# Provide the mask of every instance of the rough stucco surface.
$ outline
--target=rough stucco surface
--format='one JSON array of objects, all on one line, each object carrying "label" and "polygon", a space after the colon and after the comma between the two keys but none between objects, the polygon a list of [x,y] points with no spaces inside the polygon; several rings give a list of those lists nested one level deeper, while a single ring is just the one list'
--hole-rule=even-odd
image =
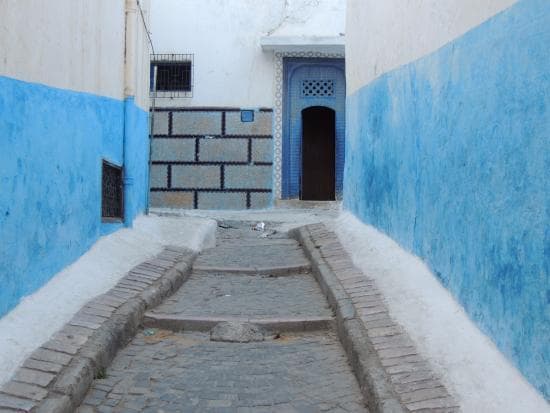
[{"label": "rough stucco surface", "polygon": [[[549,284],[550,231],[548,227],[549,183],[550,85],[550,63],[548,56],[550,8],[545,0],[526,0],[515,5],[431,55],[384,75],[348,97],[344,206],[363,220],[379,228],[425,260],[444,284],[464,306],[467,312],[547,399],[550,395],[550,343]],[[352,60],[349,65],[362,64]]]},{"label": "rough stucco surface", "polygon": [[46,84],[50,86],[87,92],[119,99],[124,95],[124,53],[125,37],[124,28],[125,0],[67,0],[45,1],[17,0],[0,0],[0,75],[26,81]]},{"label": "rough stucco surface", "polygon": [[414,1],[392,0],[348,0],[347,12],[346,55],[348,61],[361,61],[362,65],[347,65],[347,93],[351,94],[380,75],[435,51],[499,12],[514,4],[518,0],[418,0]]},{"label": "rough stucco surface", "polygon": [[[126,178],[131,178],[132,186],[125,192],[126,221],[130,223],[135,215],[144,210],[147,190],[146,184],[148,147],[147,132],[147,113],[136,107],[131,99],[123,101],[23,82],[0,76],[0,185],[2,192],[0,199],[0,317],[17,304],[20,298],[33,292],[59,271],[86,251],[99,236],[121,226],[101,224],[101,158],[120,165],[125,157],[127,164]],[[123,134],[127,135],[127,144],[123,155]],[[127,118],[124,126],[124,112]]]}]

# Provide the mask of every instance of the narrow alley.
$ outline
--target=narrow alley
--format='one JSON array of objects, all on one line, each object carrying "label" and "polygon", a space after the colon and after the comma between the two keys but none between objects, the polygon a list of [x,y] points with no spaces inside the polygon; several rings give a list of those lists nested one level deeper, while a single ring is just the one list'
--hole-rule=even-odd
[{"label": "narrow alley", "polygon": [[270,230],[269,222],[264,231],[255,231],[253,222],[224,221],[219,224],[216,248],[205,250],[196,260],[190,277],[176,293],[145,314],[145,327],[128,346],[118,354],[102,378],[96,379],[79,412],[287,412],[367,412],[359,387],[334,329],[334,315],[311,272],[311,266],[299,243],[285,234]]}]

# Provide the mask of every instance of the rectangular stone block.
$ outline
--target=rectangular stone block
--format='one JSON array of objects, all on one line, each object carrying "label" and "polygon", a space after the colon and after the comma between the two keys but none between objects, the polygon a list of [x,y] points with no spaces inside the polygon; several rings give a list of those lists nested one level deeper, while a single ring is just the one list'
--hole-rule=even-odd
[{"label": "rectangular stone block", "polygon": [[256,209],[266,208],[270,206],[271,206],[272,198],[272,193],[250,193],[251,208]]},{"label": "rectangular stone block", "polygon": [[155,207],[172,208],[184,208],[186,209],[193,208],[194,196],[193,192],[151,192],[150,196],[150,200],[151,206]]},{"label": "rectangular stone block", "polygon": [[220,178],[221,174],[220,170],[220,166],[212,165],[174,165],[172,168],[172,187],[179,188],[220,188],[221,183]]},{"label": "rectangular stone block", "polygon": [[272,166],[236,165],[227,165],[225,168],[225,188],[232,188],[257,189],[271,189],[272,177]]},{"label": "rectangular stone block", "polygon": [[13,396],[39,401],[43,399],[47,396],[47,391],[40,387],[33,385],[11,381],[10,381],[2,387],[2,392],[6,393]]},{"label": "rectangular stone block", "polygon": [[252,139],[252,162],[273,162],[273,139]]},{"label": "rectangular stone block", "polygon": [[185,139],[163,138],[154,138],[152,144],[151,157],[152,161],[184,161],[186,162],[195,160],[195,139]]},{"label": "rectangular stone block", "polygon": [[29,384],[38,385],[42,387],[47,387],[52,381],[56,377],[55,374],[48,373],[29,369],[25,368],[21,368],[15,373],[14,380],[25,383]]},{"label": "rectangular stone block", "polygon": [[190,111],[188,112],[173,112],[172,135],[221,135],[222,112],[214,112]]},{"label": "rectangular stone block", "polygon": [[153,188],[167,188],[168,181],[167,180],[167,165],[151,165],[150,178],[150,186]]},{"label": "rectangular stone block", "polygon": [[219,138],[217,139],[201,139],[199,145],[199,160],[205,162],[248,162],[248,139],[229,139]]},{"label": "rectangular stone block", "polygon": [[235,112],[226,112],[226,135],[272,135],[272,112],[254,112],[254,122],[241,122],[241,114],[239,110]]},{"label": "rectangular stone block", "polygon": [[58,373],[62,370],[63,366],[60,364],[43,361],[35,360],[31,359],[27,359],[23,364],[23,368],[24,367],[31,369],[38,370],[50,373]]},{"label": "rectangular stone block", "polygon": [[228,209],[239,210],[246,209],[246,193],[242,193],[204,192],[198,192],[198,209]]},{"label": "rectangular stone block", "polygon": [[155,135],[169,135],[169,112],[155,112],[154,116],[153,133]]},{"label": "rectangular stone block", "polygon": [[36,403],[30,400],[20,398],[11,396],[6,394],[0,394],[0,410],[9,409],[9,411],[30,412],[36,405]]},{"label": "rectangular stone block", "polygon": [[36,360],[48,362],[63,365],[67,365],[71,361],[72,357],[66,354],[61,353],[45,349],[39,348],[32,353],[30,357],[31,358]]}]

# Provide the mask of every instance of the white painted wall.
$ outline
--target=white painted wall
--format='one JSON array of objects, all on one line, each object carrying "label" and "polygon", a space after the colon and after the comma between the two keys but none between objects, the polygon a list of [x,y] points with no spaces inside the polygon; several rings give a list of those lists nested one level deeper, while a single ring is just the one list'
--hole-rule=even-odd
[{"label": "white painted wall", "polygon": [[[148,59],[149,51],[144,40],[145,32],[140,21],[136,21],[131,41],[134,67],[130,70],[134,75],[125,82],[125,4],[135,8],[136,0],[56,0],[52,1],[36,0],[0,0],[0,75],[49,86],[121,99],[125,97],[125,85],[129,96],[138,95],[136,100],[144,109],[148,109]],[[147,8],[148,0],[141,0],[142,4]]]},{"label": "white painted wall", "polygon": [[0,0],[0,75],[60,88],[87,92],[119,99],[123,97],[124,55],[124,0],[57,0],[53,1],[33,0]]},{"label": "white painted wall", "polygon": [[151,30],[150,25],[150,0],[140,0],[141,13],[136,0],[126,0],[126,19],[125,76],[124,93],[126,97],[131,96],[135,97],[135,103],[145,111],[149,111],[150,102],[149,93],[150,54],[151,50],[146,29]]},{"label": "white painted wall", "polygon": [[270,34],[281,36],[337,36],[343,29],[345,22],[345,0],[152,0],[151,21],[155,51],[159,53],[194,53],[193,98],[157,99],[157,106],[217,106],[258,108],[257,107],[274,107],[274,56],[272,52],[262,52],[259,39]]},{"label": "white painted wall", "polygon": [[379,76],[393,69],[422,57],[434,51],[503,10],[514,4],[517,0],[368,0],[348,0],[347,11],[346,52],[347,95],[349,95]]}]

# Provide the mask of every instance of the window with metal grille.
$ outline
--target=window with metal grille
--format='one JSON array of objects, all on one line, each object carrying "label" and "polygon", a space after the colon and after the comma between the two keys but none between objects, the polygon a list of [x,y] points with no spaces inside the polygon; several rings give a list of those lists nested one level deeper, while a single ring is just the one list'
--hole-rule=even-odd
[{"label": "window with metal grille", "polygon": [[193,81],[193,54],[153,54],[151,57],[151,64],[150,93],[152,97],[192,97]]},{"label": "window with metal grille", "polygon": [[302,97],[330,97],[334,96],[334,84],[333,80],[323,79],[325,80],[318,80],[308,79],[302,81]]},{"label": "window with metal grille", "polygon": [[103,221],[118,221],[122,220],[124,215],[123,204],[123,171],[121,167],[112,164],[104,160],[102,166],[102,217]]}]

